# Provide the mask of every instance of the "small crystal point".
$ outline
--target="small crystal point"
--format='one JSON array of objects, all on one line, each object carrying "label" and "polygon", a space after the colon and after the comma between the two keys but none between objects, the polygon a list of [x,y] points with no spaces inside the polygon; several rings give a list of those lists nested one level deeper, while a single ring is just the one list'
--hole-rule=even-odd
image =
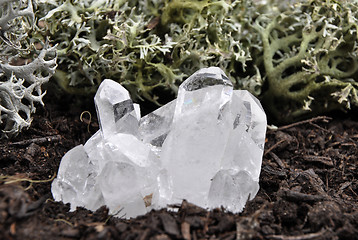
[{"label": "small crystal point", "polygon": [[220,68],[216,67],[211,67],[207,68],[204,68],[200,70],[199,70],[192,75],[180,85],[179,90],[183,89],[186,91],[193,91],[204,88],[212,86],[219,85],[230,86],[232,89],[232,84],[228,77],[225,74]]},{"label": "small crystal point", "polygon": [[174,100],[165,105],[151,113],[145,116],[140,120],[140,124],[139,128],[140,136],[143,142],[151,144],[152,146],[161,147],[167,135],[170,130],[172,124],[174,112],[176,104],[176,101]]},{"label": "small crystal point", "polygon": [[127,90],[119,84],[112,80],[106,79],[101,84],[95,96],[95,103],[96,107],[101,130],[105,139],[116,133],[128,133],[136,135],[138,131],[139,117],[140,113],[138,105],[134,106],[132,101]]},{"label": "small crystal point", "polygon": [[111,214],[115,214],[124,215],[127,217],[134,217],[138,215],[146,214],[145,204],[143,198],[140,193],[141,189],[139,182],[137,173],[135,167],[128,163],[111,161],[106,164],[101,173],[99,177],[99,185],[102,191],[103,196],[105,200],[106,205],[109,207]]},{"label": "small crystal point", "polygon": [[235,213],[242,211],[246,204],[247,200],[251,200],[257,193],[259,189],[258,181],[254,181],[250,173],[246,171],[237,171],[230,169],[228,170],[221,170],[213,177],[211,185],[209,192],[208,201],[208,206],[213,208],[221,206],[225,207],[226,209]]},{"label": "small crystal point", "polygon": [[88,167],[89,160],[87,155],[84,149],[83,145],[79,145],[67,152],[62,159],[56,179],[52,182],[52,190],[55,201],[72,202],[76,203],[70,207],[74,210],[76,205],[81,206],[83,205],[82,201],[78,194],[84,191],[88,175],[90,170]]},{"label": "small crystal point", "polygon": [[179,86],[178,98],[144,117],[140,118],[139,106],[132,103],[128,92],[119,84],[110,80],[103,81],[95,97],[95,101],[101,129],[84,144],[74,148],[63,157],[58,174],[52,185],[54,200],[70,202],[72,211],[78,205],[94,210],[105,203],[110,209],[111,213],[128,218],[143,214],[154,208],[164,207],[168,204],[180,203],[184,199],[203,207],[213,208],[223,206],[229,211],[238,212],[242,210],[248,199],[252,199],[257,192],[266,132],[266,116],[259,101],[247,91],[233,89],[232,84],[221,69],[215,67],[200,69]]},{"label": "small crystal point", "polygon": [[232,84],[225,74],[220,68],[215,67],[205,68],[198,71],[191,76],[180,85],[176,102],[176,106],[174,114],[174,121],[179,118],[188,115],[198,110],[203,106],[210,107],[206,105],[213,105],[212,108],[216,107],[216,111],[212,112],[217,115],[224,104],[230,101],[233,90]]},{"label": "small crystal point", "polygon": [[226,112],[227,118],[232,120],[227,124],[232,127],[225,148],[226,148],[222,159],[222,168],[227,169],[244,170],[250,173],[252,177],[255,181],[258,181],[260,173],[261,167],[262,160],[264,141],[265,143],[266,121],[266,116],[262,108],[261,104],[257,101],[255,97],[245,90],[236,90],[233,95],[230,106]]}]

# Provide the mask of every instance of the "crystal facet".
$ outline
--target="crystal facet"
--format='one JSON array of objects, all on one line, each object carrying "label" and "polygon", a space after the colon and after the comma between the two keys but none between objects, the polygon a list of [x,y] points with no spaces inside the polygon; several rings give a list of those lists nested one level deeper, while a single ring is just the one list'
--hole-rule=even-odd
[{"label": "crystal facet", "polygon": [[95,96],[95,103],[102,133],[105,138],[117,133],[127,133],[137,135],[138,129],[138,124],[140,117],[139,105],[135,106],[130,98],[128,91],[123,87],[119,84],[109,79],[105,79],[99,87]]},{"label": "crystal facet", "polygon": [[222,206],[233,212],[238,212],[243,209],[248,199],[252,199],[258,192],[258,185],[265,139],[266,125],[266,116],[259,101],[246,90],[234,90],[231,82],[220,68],[212,67],[199,70],[180,85],[177,99],[141,118],[138,104],[133,104],[127,91],[119,84],[111,80],[104,80],[96,93],[95,102],[100,123],[100,130],[90,138],[84,146],[80,145],[69,151],[62,159],[58,175],[52,185],[52,192],[55,200],[71,203],[72,211],[78,205],[94,210],[103,205],[107,205],[112,213],[129,218],[144,214],[151,209],[165,207],[169,204],[179,203],[184,199],[202,207],[213,208]]}]

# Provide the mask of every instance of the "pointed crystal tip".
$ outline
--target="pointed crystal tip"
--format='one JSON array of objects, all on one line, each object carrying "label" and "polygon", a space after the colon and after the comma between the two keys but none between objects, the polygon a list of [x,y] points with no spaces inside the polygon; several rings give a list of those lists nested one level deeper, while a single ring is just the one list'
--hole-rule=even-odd
[{"label": "pointed crystal tip", "polygon": [[217,67],[208,67],[210,68],[206,68],[199,70],[196,72],[186,80],[184,82],[180,87],[187,91],[193,91],[210,86],[218,85],[222,85],[231,86],[232,88],[232,83],[229,79],[221,69]]}]

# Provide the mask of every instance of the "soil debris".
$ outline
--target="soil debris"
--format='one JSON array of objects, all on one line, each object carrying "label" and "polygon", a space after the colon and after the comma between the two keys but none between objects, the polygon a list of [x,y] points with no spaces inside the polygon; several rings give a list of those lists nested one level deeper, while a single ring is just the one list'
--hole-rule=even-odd
[{"label": "soil debris", "polygon": [[201,239],[283,239],[287,240],[310,239],[358,239],[358,176],[357,172],[358,156],[358,121],[350,119],[334,119],[327,117],[318,117],[275,129],[268,130],[260,182],[260,190],[256,198],[249,202],[243,212],[235,215],[222,209],[206,210],[185,201],[180,205],[170,206],[166,209],[154,211],[134,219],[127,220],[110,216],[106,207],[102,207],[94,212],[79,207],[75,212],[69,212],[69,206],[59,202],[54,202],[51,195],[51,180],[56,173],[62,156],[73,147],[84,142],[98,130],[94,109],[86,109],[86,119],[82,115],[84,108],[64,104],[60,105],[49,102],[46,107],[37,112],[31,128],[12,140],[0,139],[0,239],[151,239],[155,240],[178,239],[192,240]]}]

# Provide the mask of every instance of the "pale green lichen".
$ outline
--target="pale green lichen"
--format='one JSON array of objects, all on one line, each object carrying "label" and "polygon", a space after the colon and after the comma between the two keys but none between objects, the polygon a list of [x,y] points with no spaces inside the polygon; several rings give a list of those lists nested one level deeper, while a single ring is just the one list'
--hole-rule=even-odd
[{"label": "pale green lichen", "polygon": [[101,81],[106,78],[113,79],[123,84],[130,90],[133,97],[157,102],[156,90],[165,89],[175,93],[178,85],[182,82],[184,77],[188,76],[200,68],[210,66],[218,66],[224,69],[233,82],[238,82],[238,74],[245,66],[247,61],[251,60],[248,48],[240,43],[242,28],[240,21],[246,6],[240,1],[193,1],[183,0],[165,1],[161,0],[123,1],[114,2],[110,1],[86,1],[82,0],[74,1],[52,1],[44,0],[39,4],[42,9],[43,17],[48,29],[49,37],[59,44],[59,69],[55,76],[60,85],[69,92],[78,93],[94,92]]},{"label": "pale green lichen", "polygon": [[18,134],[22,129],[30,126],[32,120],[31,115],[36,110],[35,103],[43,104],[42,98],[46,94],[41,91],[41,85],[49,80],[56,67],[56,56],[54,47],[50,47],[47,43],[43,43],[39,41],[34,37],[29,38],[28,34],[35,22],[35,18],[33,9],[35,4],[30,0],[0,0],[0,100],[0,121],[1,137],[8,137]]},{"label": "pale green lichen", "polygon": [[357,3],[349,1],[287,0],[144,0],[126,1],[43,0],[39,3],[45,26],[41,34],[52,39],[59,44],[59,69],[55,74],[58,84],[68,92],[79,94],[94,92],[102,80],[108,78],[118,81],[127,87],[133,98],[146,99],[156,103],[165,102],[163,91],[175,94],[178,86],[184,78],[202,67],[215,66],[221,67],[238,88],[245,88],[260,97],[271,121],[282,122],[296,121],[300,118],[323,113],[336,109],[347,109],[357,105]]},{"label": "pale green lichen", "polygon": [[276,120],[284,122],[294,121],[303,116],[315,115],[336,109],[349,108],[353,105],[358,106],[357,90],[358,86],[357,30],[358,26],[357,11],[358,4],[345,1],[324,1],[313,0],[301,3],[285,11],[273,16],[268,14],[262,15],[256,19],[255,29],[260,33],[263,47],[263,61],[268,87],[263,96],[263,103],[271,116]]}]

